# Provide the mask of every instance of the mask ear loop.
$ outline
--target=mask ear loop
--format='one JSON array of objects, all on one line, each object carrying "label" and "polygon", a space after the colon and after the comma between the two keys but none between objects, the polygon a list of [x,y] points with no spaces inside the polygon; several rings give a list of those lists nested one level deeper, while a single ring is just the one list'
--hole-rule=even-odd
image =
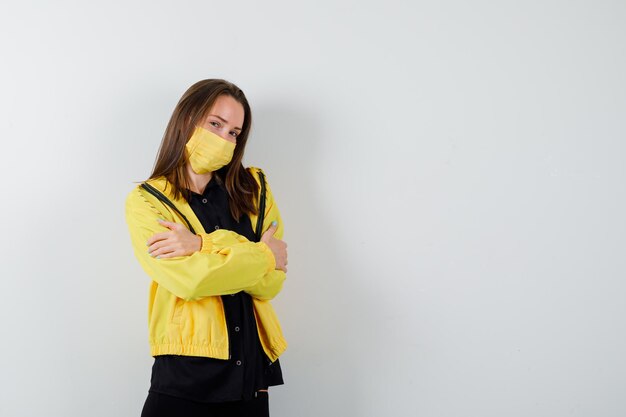
[{"label": "mask ear loop", "polygon": [[183,213],[181,213],[179,209],[164,195],[159,191],[151,185],[144,182],[140,186],[158,199],[170,207],[178,213],[183,219],[186,222],[189,229],[193,234],[197,234],[191,224]]},{"label": "mask ear loop", "polygon": [[262,171],[259,171],[259,175],[261,184],[261,193],[259,207],[259,212],[257,220],[256,231],[256,241],[259,242],[261,241],[262,229],[262,225],[264,220],[266,196],[266,192],[265,177]]}]

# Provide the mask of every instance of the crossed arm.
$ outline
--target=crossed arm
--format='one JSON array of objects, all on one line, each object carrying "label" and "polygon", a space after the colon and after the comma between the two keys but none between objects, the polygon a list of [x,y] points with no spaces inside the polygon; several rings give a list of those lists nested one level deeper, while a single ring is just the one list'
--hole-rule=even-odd
[{"label": "crossed arm", "polygon": [[[284,271],[275,269],[276,263],[273,253],[265,242],[252,242],[232,231],[220,229],[210,233],[198,233],[202,240],[200,250],[189,255],[158,259],[148,252],[148,240],[155,234],[171,230],[157,219],[168,219],[143,197],[139,188],[134,188],[126,199],[125,213],[134,252],[145,272],[155,281],[178,297],[190,301],[209,296],[224,295],[244,291],[256,298],[267,300],[274,298],[281,289],[286,276]],[[282,227],[279,213],[272,201],[268,206],[269,211],[279,222]],[[280,227],[275,236],[281,238],[283,229]],[[274,219],[270,216],[266,215],[268,223]]]}]

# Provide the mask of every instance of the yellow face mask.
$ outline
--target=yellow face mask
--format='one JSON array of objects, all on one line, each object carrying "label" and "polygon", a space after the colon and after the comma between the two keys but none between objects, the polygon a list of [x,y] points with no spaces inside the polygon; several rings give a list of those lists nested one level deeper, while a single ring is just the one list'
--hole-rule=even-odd
[{"label": "yellow face mask", "polygon": [[207,129],[197,126],[196,127],[191,137],[186,144],[186,148],[189,157],[189,161],[194,172],[198,174],[203,174],[220,169],[231,161],[236,144],[226,140]]}]

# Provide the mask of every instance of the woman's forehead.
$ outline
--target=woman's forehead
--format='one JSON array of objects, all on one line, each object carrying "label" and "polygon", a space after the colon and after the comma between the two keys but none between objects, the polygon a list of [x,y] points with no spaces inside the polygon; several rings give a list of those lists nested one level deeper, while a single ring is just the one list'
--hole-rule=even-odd
[{"label": "woman's forehead", "polygon": [[243,106],[231,96],[223,95],[218,97],[213,105],[207,114],[207,118],[212,115],[221,118],[225,123],[229,123],[241,127],[245,116]]}]

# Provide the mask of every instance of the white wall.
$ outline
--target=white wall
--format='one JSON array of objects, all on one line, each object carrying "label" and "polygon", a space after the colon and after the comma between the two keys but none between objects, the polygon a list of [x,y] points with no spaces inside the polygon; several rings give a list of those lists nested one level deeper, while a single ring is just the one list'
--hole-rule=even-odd
[{"label": "white wall", "polygon": [[270,389],[272,416],[284,416],[625,416],[625,352],[626,146],[626,5],[619,1],[421,1],[211,2],[204,1],[86,2],[4,1],[0,7],[0,97],[3,183],[1,262],[0,416],[138,416],[149,387],[150,366],[146,324],[148,279],[132,254],[122,204],[129,189],[149,174],[168,118],[181,94],[194,82],[206,78],[225,78],[241,86],[252,104],[254,123],[245,163],[265,168],[284,218],[289,252],[288,282],[274,303],[290,345],[282,360],[286,385]]}]

